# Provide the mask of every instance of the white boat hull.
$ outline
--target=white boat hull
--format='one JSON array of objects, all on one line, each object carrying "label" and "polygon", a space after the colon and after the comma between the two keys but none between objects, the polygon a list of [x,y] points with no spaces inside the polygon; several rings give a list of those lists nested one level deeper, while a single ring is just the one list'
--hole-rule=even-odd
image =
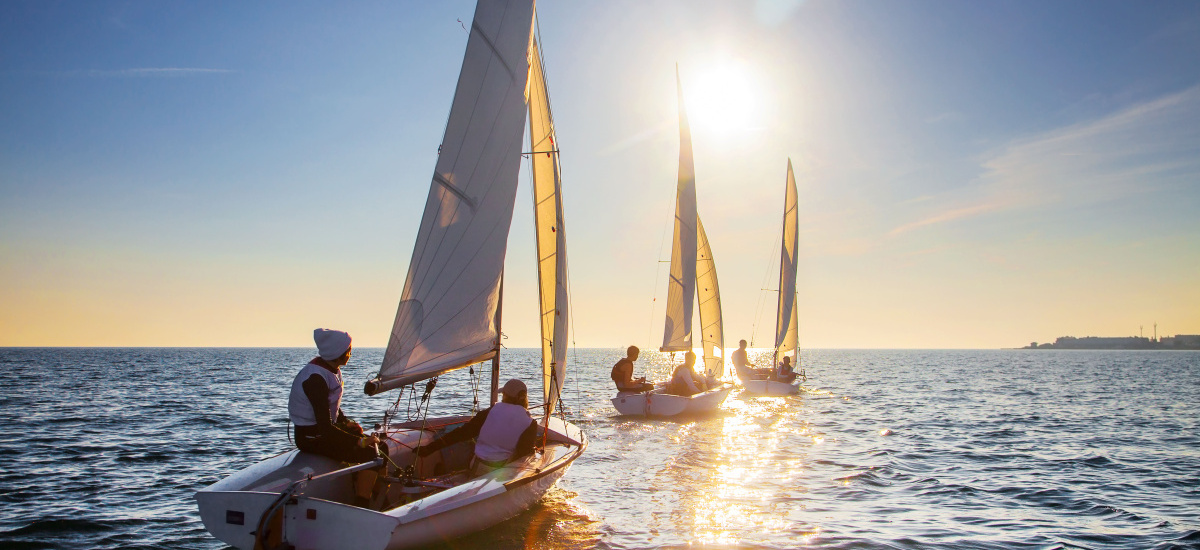
[{"label": "white boat hull", "polygon": [[797,394],[800,386],[800,382],[788,383],[771,380],[747,380],[742,382],[747,394],[769,396],[775,395],[780,396]]},{"label": "white boat hull", "polygon": [[[274,539],[271,543],[287,542],[297,550],[332,550],[352,548],[359,550],[396,550],[446,541],[487,529],[528,509],[552,487],[588,445],[580,428],[557,419],[551,419],[545,453],[515,461],[504,467],[408,503],[381,511],[353,506],[352,480],[345,476],[312,480],[282,507],[282,514],[272,514]],[[196,493],[203,523],[212,535],[234,547],[250,550],[255,547],[255,532],[264,514],[294,481],[337,470],[347,465],[330,459],[294,450],[263,461]],[[419,438],[423,444],[433,440],[433,432],[404,428],[389,433],[395,440],[389,443],[389,457],[400,466],[415,463],[412,450]],[[417,470],[435,470],[442,460],[442,453],[418,460]],[[401,494],[405,488],[393,485],[391,494]],[[470,442],[461,444],[469,451]],[[458,444],[442,451],[453,451]]]},{"label": "white boat hull", "polygon": [[663,393],[663,387],[656,387],[653,391],[642,393],[620,392],[611,401],[621,415],[657,417],[670,417],[684,415],[696,415],[710,413],[717,410],[734,387],[728,384],[723,384],[719,387],[691,396],[682,396]]}]

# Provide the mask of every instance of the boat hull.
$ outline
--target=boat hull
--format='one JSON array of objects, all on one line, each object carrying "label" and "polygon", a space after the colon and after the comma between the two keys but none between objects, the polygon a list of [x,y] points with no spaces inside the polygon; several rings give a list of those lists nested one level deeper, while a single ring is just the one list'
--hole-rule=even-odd
[{"label": "boat hull", "polygon": [[[504,467],[409,503],[380,511],[354,506],[351,480],[346,477],[314,479],[263,522],[275,538],[266,540],[268,548],[284,542],[299,550],[331,550],[349,548],[368,550],[396,550],[443,542],[484,530],[523,512],[533,505],[559,480],[588,444],[580,428],[557,419],[551,419],[545,452],[520,459]],[[248,550],[255,548],[255,533],[266,512],[279,501],[282,493],[295,481],[341,469],[348,465],[295,450],[275,456],[234,474],[196,494],[203,522],[211,534],[232,546]],[[417,460],[411,450],[419,440],[424,445],[433,439],[433,433],[426,430],[403,428],[390,433],[389,457],[399,465],[414,464],[420,469],[435,469],[439,454]],[[455,417],[454,423],[466,421]]]},{"label": "boat hull", "polygon": [[685,415],[698,415],[716,411],[724,401],[733,388],[730,384],[724,384],[719,387],[691,396],[682,396],[663,393],[662,388],[656,388],[650,392],[640,393],[619,392],[612,400],[613,405],[621,415],[656,417],[669,417]]},{"label": "boat hull", "polygon": [[789,384],[784,382],[769,380],[747,380],[742,382],[745,389],[745,393],[752,395],[773,396],[780,396],[797,394],[800,386],[799,382]]}]

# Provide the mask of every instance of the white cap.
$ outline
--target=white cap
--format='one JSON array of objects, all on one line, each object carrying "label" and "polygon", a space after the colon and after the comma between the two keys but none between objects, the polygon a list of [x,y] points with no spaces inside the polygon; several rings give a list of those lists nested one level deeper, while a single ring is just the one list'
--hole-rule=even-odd
[{"label": "white cap", "polygon": [[518,398],[523,393],[527,393],[527,387],[520,379],[511,379],[505,383],[501,391],[505,395],[511,398]]},{"label": "white cap", "polygon": [[340,357],[351,347],[351,338],[348,333],[341,331],[319,328],[314,330],[313,335],[320,357],[326,360],[332,360]]}]

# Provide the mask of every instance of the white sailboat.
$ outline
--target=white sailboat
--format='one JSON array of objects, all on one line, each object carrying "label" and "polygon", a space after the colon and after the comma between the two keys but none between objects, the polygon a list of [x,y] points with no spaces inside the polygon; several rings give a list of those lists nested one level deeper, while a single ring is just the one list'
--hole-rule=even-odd
[{"label": "white sailboat", "polygon": [[777,317],[772,364],[772,368],[788,354],[792,353],[792,365],[799,375],[797,381],[791,383],[778,380],[764,379],[741,380],[747,393],[758,395],[787,395],[797,393],[801,382],[804,378],[803,372],[800,368],[800,359],[798,347],[798,316],[796,292],[797,255],[798,243],[798,211],[797,188],[790,158],[788,162],[783,223]]},{"label": "white sailboat", "polygon": [[[296,450],[277,455],[201,490],[196,496],[205,527],[216,537],[237,548],[354,549],[401,549],[443,541],[491,527],[527,509],[552,487],[588,445],[581,429],[552,415],[564,382],[567,321],[566,260],[557,146],[537,43],[533,40],[533,0],[479,0],[451,110],[398,311],[380,373],[364,388],[371,395],[424,382],[426,403],[440,374],[491,359],[493,404],[497,395],[503,263],[516,192],[527,101],[530,124],[543,346],[543,399],[539,429],[540,451],[477,477],[468,472],[472,442],[463,442],[418,459],[414,450],[466,422],[470,417],[419,418],[392,424],[393,406],[377,433],[387,437],[388,457],[353,466]],[[370,507],[354,506],[350,474],[386,464],[389,486]]]},{"label": "white sailboat", "polygon": [[[689,127],[683,102],[682,89],[677,76],[680,116],[680,152],[673,245],[663,346],[660,352],[693,351],[692,322],[693,300],[698,298],[699,304],[705,374],[710,381],[724,378],[724,352],[720,300],[715,265],[707,237],[696,211],[695,179]],[[732,390],[732,385],[722,383],[697,395],[685,396],[668,394],[666,384],[660,382],[651,392],[620,392],[611,400],[614,406],[622,415],[669,416],[706,413],[716,410]]]}]

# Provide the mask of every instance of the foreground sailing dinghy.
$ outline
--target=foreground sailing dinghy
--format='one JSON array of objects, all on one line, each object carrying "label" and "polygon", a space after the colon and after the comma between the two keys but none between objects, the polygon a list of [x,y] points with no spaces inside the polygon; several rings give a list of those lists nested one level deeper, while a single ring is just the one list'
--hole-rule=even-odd
[{"label": "foreground sailing dinghy", "polygon": [[[776,371],[776,366],[789,352],[793,354],[792,361],[794,368],[799,369],[800,359],[798,348],[798,317],[796,293],[797,254],[798,242],[798,211],[797,188],[791,162],[789,158],[786,182],[783,225],[776,329],[772,362],[772,371]],[[745,388],[746,393],[754,395],[788,395],[798,393],[801,382],[806,379],[802,370],[797,370],[798,374],[797,381],[792,382],[754,377],[744,377],[741,381]]]},{"label": "foreground sailing dinghy", "polygon": [[[692,351],[692,316],[694,296],[698,296],[706,379],[712,381],[724,378],[724,353],[720,298],[715,265],[707,237],[697,214],[694,171],[690,133],[677,74],[680,116],[680,152],[676,209],[664,339],[663,352]],[[684,396],[666,393],[667,383],[659,383],[649,392],[619,392],[611,401],[620,414],[665,417],[709,413],[719,408],[734,387],[724,382],[696,395]]]},{"label": "foreground sailing dinghy", "polygon": [[[563,475],[588,444],[580,428],[550,414],[555,412],[565,375],[567,315],[566,260],[557,148],[537,43],[532,38],[533,0],[479,0],[461,72],[398,311],[381,370],[365,387],[369,395],[423,384],[424,412],[439,374],[491,360],[493,404],[496,399],[500,352],[500,310],[505,249],[514,206],[528,93],[542,326],[543,394],[537,452],[477,476],[468,467],[474,450],[470,441],[449,446],[419,459],[415,450],[465,423],[470,417],[427,418],[423,411],[403,422],[391,422],[399,407],[400,395],[375,433],[385,436],[389,456],[354,466],[295,450],[265,460],[196,493],[204,525],[216,538],[242,549],[401,549],[447,540],[491,527],[528,509]],[[368,507],[355,506],[350,473],[386,466],[388,486]]]}]

